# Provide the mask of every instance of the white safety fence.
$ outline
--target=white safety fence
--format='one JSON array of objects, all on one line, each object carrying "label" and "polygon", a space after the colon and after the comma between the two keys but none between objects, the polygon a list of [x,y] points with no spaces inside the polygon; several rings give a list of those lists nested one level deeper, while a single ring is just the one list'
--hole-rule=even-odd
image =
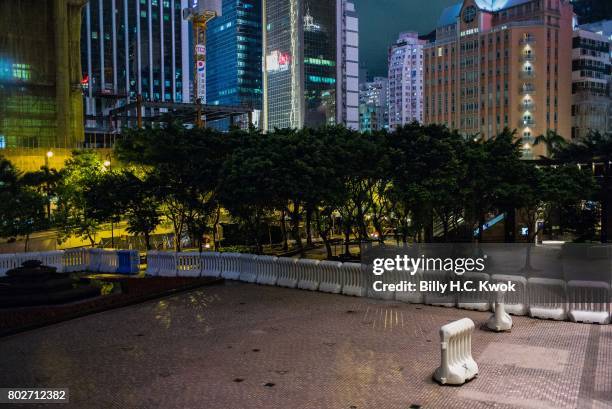
[{"label": "white safety fence", "polygon": [[0,254],[0,277],[5,275],[8,270],[19,267],[25,262],[31,260],[39,260],[43,265],[56,268],[58,273],[66,272],[68,273],[81,272],[117,273],[120,265],[119,256],[119,252],[129,253],[126,258],[129,262],[132,268],[137,267],[139,262],[139,255],[137,251],[122,251],[84,248],[75,249],[39,252]]},{"label": "white safety fence", "polygon": [[441,327],[440,331],[441,351],[441,363],[434,373],[434,378],[443,385],[460,385],[473,378],[478,374],[478,367],[472,356],[471,349],[471,345],[472,335],[475,328],[474,322],[468,318],[464,318],[445,325]]},{"label": "white safety fence", "polygon": [[[150,251],[147,256],[147,276],[218,277],[252,283],[333,293],[351,296],[379,298],[398,301],[483,311],[495,311],[495,294],[480,290],[480,282],[512,284],[515,291],[507,291],[504,296],[505,311],[500,315],[507,321],[506,314],[530,316],[536,318],[563,320],[568,319],[578,322],[608,324],[612,319],[611,303],[612,291],[608,282],[568,281],[545,278],[526,278],[520,275],[504,274],[468,273],[456,277],[448,272],[438,271],[419,271],[413,275],[407,272],[387,272],[380,276],[374,276],[367,266],[359,263],[338,262],[232,253],[205,252],[201,253],[178,253]],[[447,284],[453,281],[468,285],[476,291],[447,291],[443,294],[436,288],[421,292],[418,285],[422,280]],[[83,254],[75,252],[63,254],[65,269],[82,262],[94,266],[96,258],[105,259],[96,252]],[[390,284],[410,282],[417,286],[417,291],[396,291],[374,292],[371,285],[377,280]],[[0,274],[11,266],[11,257],[0,256]]]}]

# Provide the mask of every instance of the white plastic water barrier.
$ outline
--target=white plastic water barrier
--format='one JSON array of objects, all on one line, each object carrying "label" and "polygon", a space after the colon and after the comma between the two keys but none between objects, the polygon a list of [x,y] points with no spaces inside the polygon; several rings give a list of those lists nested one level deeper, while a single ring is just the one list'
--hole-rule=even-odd
[{"label": "white plastic water barrier", "polygon": [[16,264],[15,267],[19,267],[25,262],[29,260],[36,260],[40,261],[44,265],[57,268],[56,269],[59,274],[64,271],[63,256],[63,251],[49,251],[47,252],[39,252],[21,253],[17,253],[14,255]]},{"label": "white plastic water barrier", "polygon": [[529,296],[527,288],[527,279],[521,276],[511,275],[495,274],[491,276],[491,280],[495,283],[506,283],[510,282],[514,284],[515,291],[509,292],[506,293],[504,299],[505,309],[507,313],[514,315],[527,315],[529,306]]},{"label": "white plastic water barrier", "polygon": [[467,272],[462,275],[458,278],[462,282],[462,286],[466,286],[466,283],[471,282],[471,288],[476,291],[462,291],[458,293],[458,298],[457,307],[464,309],[482,311],[489,311],[491,307],[491,296],[489,291],[481,291],[480,287],[480,283],[487,283],[490,279],[489,274],[477,272]]},{"label": "white plastic water barrier", "polygon": [[298,288],[312,291],[316,291],[319,287],[320,279],[320,273],[321,271],[319,266],[320,262],[319,260],[305,259],[298,259],[296,264],[299,274],[298,284]]},{"label": "white plastic water barrier", "polygon": [[452,322],[441,327],[440,331],[441,351],[441,363],[434,373],[434,378],[443,385],[460,385],[473,378],[478,374],[478,367],[472,356],[471,349],[471,342],[472,336],[475,326],[473,321],[468,318],[464,318],[457,321]]},{"label": "white plastic water barrier", "polygon": [[202,270],[201,275],[204,277],[220,277],[221,273],[221,260],[220,253],[216,252],[204,252],[200,254],[202,265]]},{"label": "white plastic water barrier", "polygon": [[119,266],[119,260],[118,255],[116,251],[112,251],[98,250],[100,251],[99,255],[100,259],[98,271],[102,273],[117,273]]},{"label": "white plastic water barrier", "polygon": [[158,255],[159,268],[157,276],[168,277],[176,277],[177,275],[176,254],[169,252],[159,252]]},{"label": "white plastic water barrier", "polygon": [[396,291],[395,298],[396,300],[409,303],[420,304],[424,303],[424,295],[419,289],[419,284],[423,277],[422,270],[418,270],[413,275],[411,272],[403,271],[398,274],[398,279],[401,281],[405,281],[409,283],[413,283],[416,291]]},{"label": "white plastic water barrier", "polygon": [[[370,277],[371,284],[368,284],[368,288],[367,297],[374,298],[386,300],[394,300],[397,292],[388,290],[385,285],[394,284],[398,284],[400,274],[396,271],[386,271],[381,275],[373,275],[371,268],[368,265],[367,269],[368,273],[368,277]],[[374,290],[376,285],[376,287],[379,291]]]},{"label": "white plastic water barrier", "polygon": [[321,261],[319,265],[321,272],[320,276],[321,280],[319,284],[319,291],[338,294],[341,293],[344,283],[342,267],[342,262],[325,261]]},{"label": "white plastic water barrier", "polygon": [[238,253],[222,253],[220,257],[221,257],[221,277],[231,280],[238,280],[240,277],[240,258],[242,255]]},{"label": "white plastic water barrier", "polygon": [[63,252],[63,256],[64,272],[78,272],[87,270],[89,266],[89,259],[90,249],[80,248],[75,249],[68,249]]},{"label": "white plastic water barrier", "polygon": [[0,254],[0,277],[5,276],[7,271],[17,267],[16,261],[15,254],[11,253],[12,254]]},{"label": "white plastic water barrier", "polygon": [[298,259],[292,258],[287,258],[283,257],[277,259],[278,276],[277,283],[278,286],[286,287],[291,288],[296,288],[298,284],[299,280],[299,273],[298,269],[296,265]]},{"label": "white plastic water barrier", "polygon": [[147,263],[146,274],[148,276],[158,276],[160,268],[160,261],[161,259],[158,251],[148,251],[146,258]]},{"label": "white plastic water barrier", "polygon": [[239,260],[240,272],[239,280],[245,282],[251,283],[255,283],[257,279],[256,259],[257,257],[256,255],[246,254],[242,254]]},{"label": "white plastic water barrier", "polygon": [[565,320],[567,317],[567,311],[566,284],[563,280],[547,278],[528,278],[529,300],[529,312],[532,317],[538,318],[558,320]]},{"label": "white plastic water barrier", "polygon": [[176,261],[177,275],[180,277],[200,277],[202,268],[201,258],[199,253],[178,253],[176,256]]},{"label": "white plastic water barrier", "polygon": [[451,274],[456,277],[454,273],[443,271],[429,270],[423,272],[423,280],[432,283],[446,284],[446,291],[443,293],[437,289],[426,292],[424,296],[424,303],[430,305],[448,307],[455,307],[457,297],[455,293],[451,292],[450,288]]},{"label": "white plastic water barrier", "polygon": [[342,266],[344,281],[344,285],[342,289],[342,294],[346,295],[362,297],[366,296],[368,291],[367,284],[367,273],[365,270],[365,266],[359,263],[353,263],[345,262]]},{"label": "white plastic water barrier", "polygon": [[569,317],[572,321],[577,322],[605,324],[610,323],[611,316],[610,305],[611,297],[610,286],[607,282],[588,281],[572,280],[567,283],[567,292],[569,311]]},{"label": "white plastic water barrier", "polygon": [[255,260],[256,270],[257,274],[256,283],[264,285],[276,285],[278,278],[278,266],[277,262],[278,258],[274,256],[258,256]]}]

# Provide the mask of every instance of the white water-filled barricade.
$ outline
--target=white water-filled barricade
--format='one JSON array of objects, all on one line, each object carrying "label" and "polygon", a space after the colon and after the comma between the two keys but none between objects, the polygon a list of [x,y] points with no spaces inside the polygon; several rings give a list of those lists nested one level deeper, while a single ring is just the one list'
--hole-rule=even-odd
[{"label": "white water-filled barricade", "polygon": [[440,331],[441,353],[441,362],[434,374],[435,380],[444,385],[460,385],[473,378],[478,374],[478,367],[472,356],[471,349],[471,344],[472,336],[475,326],[473,321],[468,318],[464,318],[457,321],[452,322],[441,327]]}]

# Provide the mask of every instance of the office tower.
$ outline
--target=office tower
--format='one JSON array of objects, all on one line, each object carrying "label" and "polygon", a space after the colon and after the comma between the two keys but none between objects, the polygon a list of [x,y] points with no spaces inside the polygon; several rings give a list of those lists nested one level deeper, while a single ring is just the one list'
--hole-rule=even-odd
[{"label": "office tower", "polygon": [[388,80],[384,77],[374,77],[372,81],[367,82],[360,84],[359,101],[360,131],[365,132],[385,129],[389,129],[388,116],[389,103],[388,92]]},{"label": "office tower", "polygon": [[398,40],[389,48],[388,65],[389,97],[389,125],[390,129],[415,121],[422,122],[423,118],[423,46],[425,42],[419,39],[417,32],[405,32],[400,34]]},{"label": "office tower", "polygon": [[214,19],[208,24],[207,37],[207,64],[206,68],[207,84],[207,104],[218,105],[243,105],[260,110],[262,102],[262,55],[261,0],[222,0],[222,15]]},{"label": "office tower", "polygon": [[337,55],[337,61],[341,61],[337,66],[337,92],[341,100],[337,103],[337,117],[339,122],[352,129],[359,130],[359,47],[359,22],[358,17],[353,1],[342,0],[338,2],[338,17],[340,29],[337,40],[338,44]]},{"label": "office tower", "polygon": [[[94,135],[117,132],[122,124],[120,120],[116,129],[108,118],[109,111],[136,100],[139,94],[144,101],[165,102],[190,102],[190,68],[189,23],[182,18],[182,10],[188,6],[188,0],[90,0],[85,8],[82,35],[82,62],[85,84],[86,133]],[[143,116],[159,115],[159,110],[143,109]]]},{"label": "office tower", "polygon": [[80,54],[79,38],[83,0],[0,0],[0,148],[76,148],[83,139],[83,133]]},{"label": "office tower", "polygon": [[612,83],[610,46],[612,30],[612,20],[584,25],[576,27],[573,34],[572,55],[572,138],[580,138],[586,136],[592,131],[603,133],[612,133],[612,98],[611,89]]},{"label": "office tower", "polygon": [[445,124],[467,135],[481,135],[489,139],[506,127],[517,130],[517,136],[523,139],[523,153],[525,158],[535,158],[546,153],[544,144],[533,146],[534,139],[551,128],[569,140],[571,133],[571,67],[572,7],[567,0],[538,0],[484,1],[467,0],[444,10],[438,20],[435,41],[427,44],[424,50],[425,90],[425,122]]},{"label": "office tower", "polygon": [[[263,0],[263,82],[264,86],[263,129],[314,127],[342,123],[343,113],[353,110],[358,71],[355,54],[357,21],[353,15],[354,7],[348,6],[348,0]],[[353,112],[350,117],[353,124],[355,117]],[[346,91],[346,99],[342,98]]]}]

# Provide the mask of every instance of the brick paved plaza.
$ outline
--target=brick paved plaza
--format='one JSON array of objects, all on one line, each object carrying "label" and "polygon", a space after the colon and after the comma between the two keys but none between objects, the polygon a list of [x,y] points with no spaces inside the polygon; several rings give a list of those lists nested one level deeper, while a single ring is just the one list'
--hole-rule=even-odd
[{"label": "brick paved plaza", "polygon": [[[228,282],[177,296],[111,311],[0,339],[0,387],[70,387],[70,404],[57,406],[76,408],[188,408],[225,409],[256,408],[377,408],[598,408],[612,408],[612,327],[537,320],[523,317],[514,318],[515,326],[510,334],[497,334],[478,329],[490,314],[366,299]],[[439,361],[439,327],[461,317],[471,317],[478,325],[474,335],[473,355],[481,370],[478,378],[461,387],[441,387],[430,379]]]}]

